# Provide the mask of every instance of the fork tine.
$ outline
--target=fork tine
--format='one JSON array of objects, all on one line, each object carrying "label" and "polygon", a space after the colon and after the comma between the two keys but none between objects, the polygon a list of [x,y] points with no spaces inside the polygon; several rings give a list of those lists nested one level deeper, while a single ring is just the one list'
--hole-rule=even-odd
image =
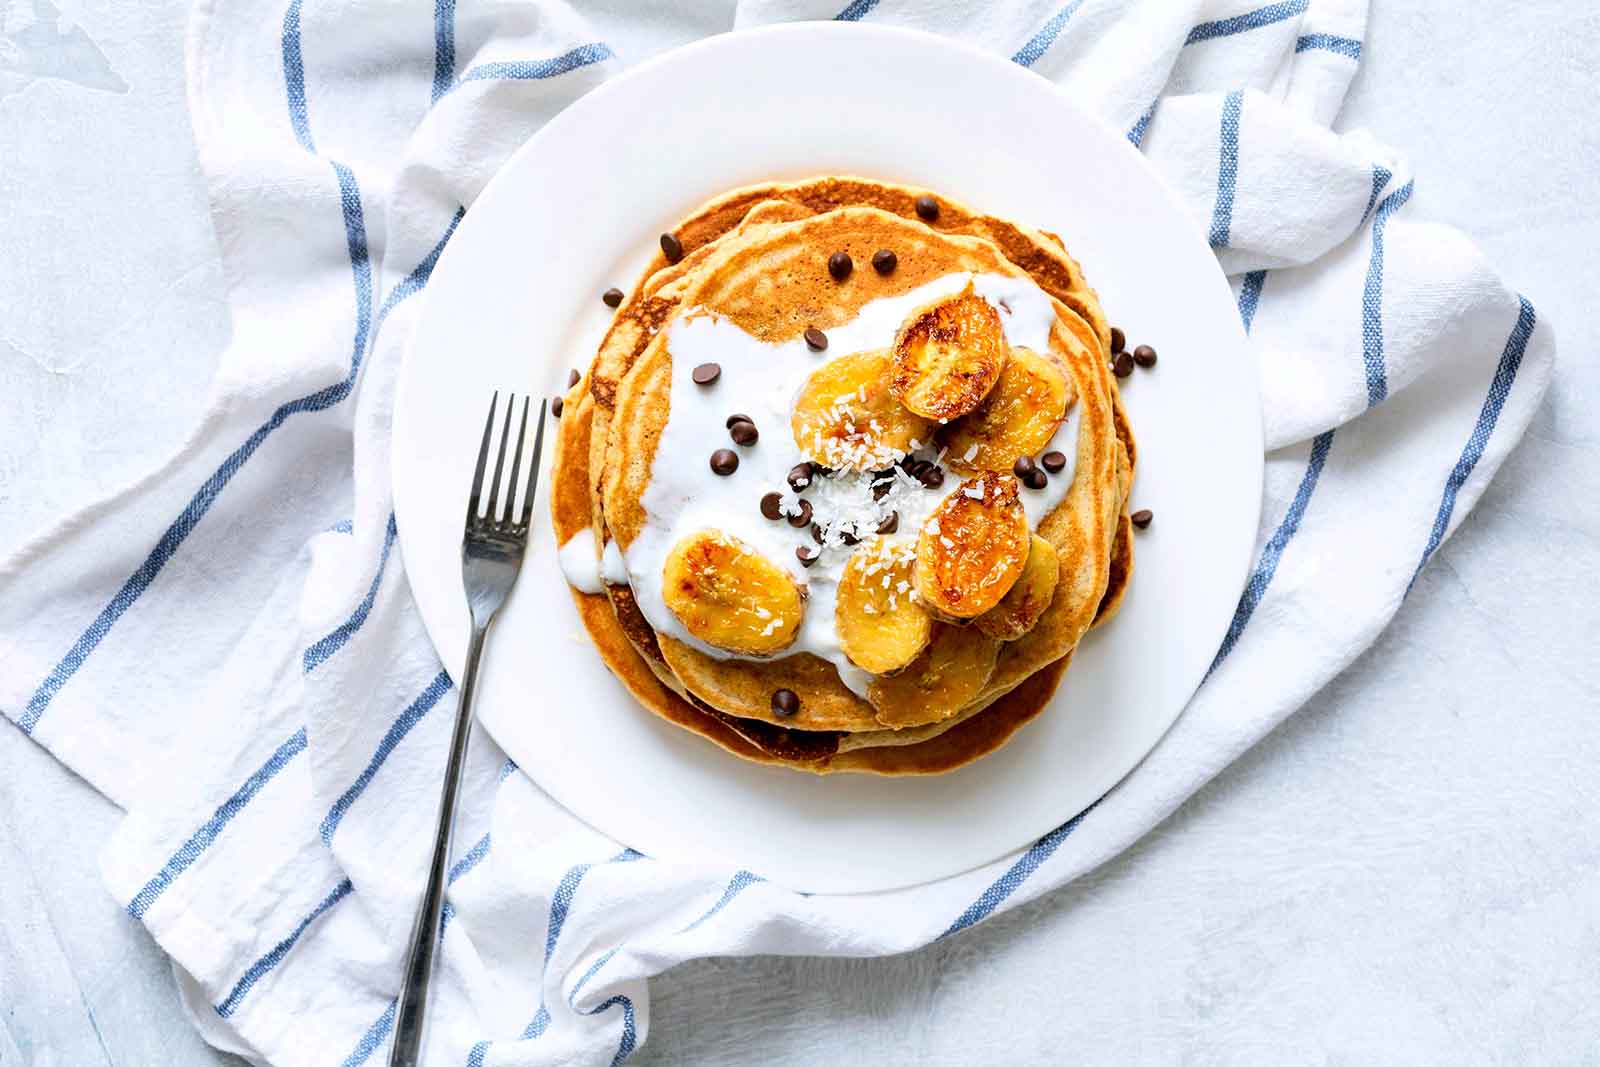
[{"label": "fork tine", "polygon": [[509,432],[515,398],[514,394],[508,394],[508,403],[494,471],[488,496],[488,504],[485,517],[491,524],[495,522],[499,511],[498,502],[505,456],[509,439]]},{"label": "fork tine", "polygon": [[469,498],[468,517],[469,524],[478,517],[480,495],[489,447],[491,431],[494,420],[498,398],[498,390],[492,396],[490,409],[486,421]]},{"label": "fork tine", "polygon": [[531,398],[525,397],[519,431],[508,481],[505,505],[502,516],[499,521],[503,524],[509,523],[513,517],[517,496],[519,471],[525,436],[528,412]]},{"label": "fork tine", "polygon": [[536,490],[539,476],[548,400],[542,400],[536,428],[536,433],[531,460],[527,491],[520,524],[525,528],[530,524]]}]

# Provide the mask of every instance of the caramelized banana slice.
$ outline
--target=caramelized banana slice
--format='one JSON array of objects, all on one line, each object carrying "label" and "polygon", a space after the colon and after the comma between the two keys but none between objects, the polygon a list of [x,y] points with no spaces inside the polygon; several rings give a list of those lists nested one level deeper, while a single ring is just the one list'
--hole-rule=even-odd
[{"label": "caramelized banana slice", "polygon": [[1059,557],[1052,543],[1035,534],[1031,539],[1029,552],[1022,574],[997,605],[976,618],[973,624],[981,633],[1000,641],[1016,640],[1031,631],[1053,599],[1059,576]]},{"label": "caramelized banana slice", "polygon": [[1017,580],[1028,557],[1030,535],[1016,477],[1009,474],[985,473],[969,479],[945,499],[923,525],[917,544],[916,583],[925,607],[937,614],[956,619],[970,619],[996,606]]},{"label": "caramelized banana slice", "polygon": [[905,409],[889,392],[891,359],[886,350],[875,350],[847,355],[828,362],[811,374],[797,397],[791,418],[791,428],[797,445],[807,459],[833,469],[865,470],[886,468],[912,449],[912,440],[929,441],[933,430],[926,420]]},{"label": "caramelized banana slice", "polygon": [[979,696],[994,670],[1000,646],[998,642],[970,628],[939,623],[934,626],[930,646],[904,670],[897,674],[875,678],[868,689],[868,699],[877,711],[878,720],[888,726],[908,726],[940,721],[954,714]]},{"label": "caramelized banana slice", "polygon": [[996,383],[1008,360],[1007,346],[999,313],[969,285],[962,293],[930,305],[913,314],[899,329],[892,348],[893,370],[890,391],[910,410],[927,418],[948,421],[972,411]]},{"label": "caramelized banana slice", "polygon": [[954,424],[946,440],[950,461],[972,470],[1010,471],[1018,457],[1035,455],[1051,440],[1075,395],[1070,379],[1051,358],[1024,348],[1013,348],[998,381],[977,407]]},{"label": "caramelized banana slice", "polygon": [[876,675],[898,670],[912,661],[930,641],[933,620],[912,599],[911,578],[914,554],[909,546],[895,547],[879,536],[856,550],[849,559],[839,581],[835,613],[836,630],[843,649],[854,664]]},{"label": "caramelized banana slice", "polygon": [[669,552],[663,570],[663,597],[667,606],[693,636],[719,649],[749,655],[768,655],[793,643],[804,611],[799,589],[787,573],[734,537],[715,530],[705,530],[680,540]]}]

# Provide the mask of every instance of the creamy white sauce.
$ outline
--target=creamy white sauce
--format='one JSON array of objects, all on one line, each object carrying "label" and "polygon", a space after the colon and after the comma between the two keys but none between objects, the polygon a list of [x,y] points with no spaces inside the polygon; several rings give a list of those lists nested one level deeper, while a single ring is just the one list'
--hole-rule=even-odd
[{"label": "creamy white sauce", "polygon": [[603,593],[600,564],[595,548],[595,539],[592,529],[585,527],[578,531],[559,549],[558,558],[561,569],[569,584],[578,591],[589,594]]},{"label": "creamy white sauce", "polygon": [[[810,374],[827,361],[857,352],[888,347],[903,320],[920,306],[962,290],[969,283],[998,310],[1009,344],[1046,352],[1056,315],[1049,297],[1030,281],[1000,275],[959,273],[942,277],[907,293],[866,303],[853,321],[828,331],[828,350],[815,354],[799,338],[782,344],[759,341],[725,319],[704,312],[680,316],[668,327],[672,370],[669,419],[661,434],[642,504],[649,518],[625,554],[625,578],[645,619],[656,630],[718,659],[750,659],[712,647],[690,635],[662,598],[662,572],[667,553],[681,538],[711,528],[736,537],[788,572],[807,594],[804,614],[795,641],[779,655],[807,652],[833,663],[845,685],[863,697],[873,676],[851,663],[840,647],[834,623],[837,583],[852,550],[832,537],[813,566],[803,567],[794,553],[797,546],[817,547],[810,530],[767,519],[759,512],[759,499],[770,490],[784,493],[785,507],[796,503],[785,476],[803,458],[790,430],[791,405]],[[899,523],[890,543],[913,545],[923,524],[940,502],[961,485],[962,479],[947,468],[942,486],[934,491],[901,476],[858,531],[863,540],[872,535],[877,518],[898,510]],[[843,473],[814,481],[803,493],[818,520],[867,518],[870,474]],[[1046,448],[1063,451],[1069,464],[1041,490],[1020,490],[1031,528],[1065,497],[1075,470],[1080,407],[1076,403]],[[562,550],[562,565],[574,587],[587,589],[576,580],[621,582],[615,544],[608,545],[604,567],[597,567],[592,537],[582,553],[576,536]],[[759,441],[751,447],[733,445],[724,423],[733,412],[750,415],[759,430]],[[710,472],[710,453],[726,446],[740,455],[737,472],[723,478]],[[692,368],[708,361],[721,365],[720,379],[709,387],[692,383]],[[915,455],[934,460],[939,453],[926,442]],[[587,570],[568,562],[569,549],[587,561]]]}]

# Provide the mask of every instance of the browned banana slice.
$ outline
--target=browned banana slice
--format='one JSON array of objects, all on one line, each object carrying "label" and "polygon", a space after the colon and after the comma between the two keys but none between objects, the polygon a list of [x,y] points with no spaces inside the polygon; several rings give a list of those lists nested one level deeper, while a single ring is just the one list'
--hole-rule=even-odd
[{"label": "browned banana slice", "polygon": [[791,419],[791,430],[804,457],[833,469],[868,470],[886,468],[912,449],[912,441],[928,442],[933,432],[929,422],[907,410],[889,392],[891,358],[885,349],[842,356],[823,365],[810,375],[796,400]]},{"label": "browned banana slice", "polygon": [[851,661],[866,671],[879,675],[898,670],[909,663],[928,645],[933,623],[927,613],[913,601],[911,579],[914,555],[910,546],[895,547],[880,537],[865,543],[852,554],[839,580],[834,620],[840,644]]},{"label": "browned banana slice", "polygon": [[787,573],[734,537],[715,530],[704,530],[680,540],[669,552],[663,570],[663,597],[667,606],[693,636],[719,649],[749,655],[767,655],[781,650],[793,642],[803,615],[803,603],[797,586]]},{"label": "browned banana slice", "polygon": [[952,425],[946,441],[949,460],[971,470],[1010,471],[1019,456],[1034,456],[1051,440],[1075,395],[1070,379],[1050,357],[1022,348],[1013,348],[1006,366],[995,386],[975,408]]},{"label": "browned banana slice", "polygon": [[1022,574],[997,605],[975,619],[973,625],[984,634],[1001,641],[1016,640],[1031,631],[1053,599],[1059,576],[1059,557],[1052,543],[1035,534],[1031,539],[1030,549]]},{"label": "browned banana slice", "polygon": [[967,480],[938,506],[919,532],[915,583],[925,606],[934,613],[957,619],[970,619],[996,606],[1018,579],[1028,558],[1030,534],[1019,494],[1019,483],[1012,474],[985,473]]},{"label": "browned banana slice", "polygon": [[889,390],[911,411],[931,419],[947,421],[972,411],[996,383],[1008,360],[1007,345],[998,311],[969,286],[961,294],[934,303],[913,314],[899,329],[892,348],[893,375]]},{"label": "browned banana slice", "polygon": [[936,623],[929,647],[904,670],[897,674],[875,678],[869,687],[868,699],[877,711],[877,719],[887,726],[909,726],[940,721],[954,714],[979,696],[994,670],[1000,646],[998,642],[970,628]]}]

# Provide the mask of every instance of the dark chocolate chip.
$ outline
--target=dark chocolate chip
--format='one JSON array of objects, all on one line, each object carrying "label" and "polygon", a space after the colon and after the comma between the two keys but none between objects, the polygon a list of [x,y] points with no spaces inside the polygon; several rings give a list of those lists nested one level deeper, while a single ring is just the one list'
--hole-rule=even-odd
[{"label": "dark chocolate chip", "polygon": [[1025,455],[1017,458],[1013,466],[1013,472],[1016,477],[1026,482],[1031,474],[1038,469],[1032,458]]},{"label": "dark chocolate chip", "polygon": [[739,456],[733,451],[725,448],[714,451],[710,458],[710,467],[713,472],[722,476],[732,475],[739,465]]},{"label": "dark chocolate chip", "polygon": [[813,522],[810,529],[813,539],[820,545],[824,544],[824,535],[821,523]]},{"label": "dark chocolate chip", "polygon": [[721,370],[720,365],[714,362],[708,362],[696,366],[691,373],[691,377],[694,383],[702,386],[712,384],[718,380]]},{"label": "dark chocolate chip", "polygon": [[804,332],[804,341],[812,351],[822,351],[828,348],[828,338],[824,332],[814,327],[808,327]]},{"label": "dark chocolate chip", "polygon": [[1066,456],[1061,451],[1051,451],[1041,456],[1041,463],[1048,472],[1053,474],[1062,471],[1066,464]]},{"label": "dark chocolate chip", "polygon": [[897,265],[897,255],[890,249],[881,249],[874,253],[871,262],[874,269],[879,275],[887,275],[893,272]]},{"label": "dark chocolate chip", "polygon": [[940,211],[939,204],[933,197],[925,195],[917,198],[915,208],[918,217],[926,221],[934,221],[939,217]]},{"label": "dark chocolate chip", "polygon": [[802,462],[793,466],[787,475],[787,482],[795,492],[802,492],[811,482],[815,472],[812,464],[808,462]]},{"label": "dark chocolate chip", "polygon": [[774,714],[785,718],[792,717],[800,711],[801,702],[799,697],[794,691],[785,688],[774,691],[771,700],[771,709]]},{"label": "dark chocolate chip", "polygon": [[895,480],[893,474],[881,474],[871,483],[871,490],[874,500],[881,500],[892,490]]},{"label": "dark chocolate chip", "polygon": [[769,520],[777,520],[782,517],[781,502],[782,494],[778,492],[769,492],[761,498],[759,506],[761,514]]},{"label": "dark chocolate chip", "polygon": [[681,242],[675,234],[669,233],[663,233],[659,240],[663,254],[669,263],[676,263],[682,259],[684,250]]},{"label": "dark chocolate chip", "polygon": [[1147,344],[1141,344],[1133,350],[1132,357],[1136,364],[1145,368],[1153,367],[1157,362],[1157,354],[1154,348]]},{"label": "dark chocolate chip", "polygon": [[833,252],[828,261],[828,269],[831,276],[838,281],[842,281],[850,275],[853,269],[853,262],[850,256],[843,251]]},{"label": "dark chocolate chip", "polygon": [[1110,351],[1114,355],[1124,351],[1126,344],[1126,337],[1124,331],[1119,327],[1112,326],[1110,330]]},{"label": "dark chocolate chip", "polygon": [[562,397],[558,396],[553,398],[550,405],[550,409],[553,415],[558,418],[561,416],[564,406],[564,401]]},{"label": "dark chocolate chip", "polygon": [[569,373],[567,385],[569,389],[577,384],[581,379],[581,374],[575,369],[571,369]]},{"label": "dark chocolate chip", "polygon": [[729,416],[725,422],[725,427],[731,430],[734,424],[740,422],[753,422],[753,420],[748,414],[736,413]]},{"label": "dark chocolate chip", "polygon": [[1150,525],[1154,515],[1150,509],[1142,509],[1131,514],[1130,520],[1135,527],[1141,529],[1145,529]]},{"label": "dark chocolate chip", "polygon": [[801,545],[795,549],[795,554],[799,562],[806,567],[810,567],[814,565],[820,557],[820,549],[809,546]]},{"label": "dark chocolate chip", "polygon": [[841,540],[846,546],[852,546],[858,543],[860,538],[853,528],[845,528],[841,527],[838,532]]},{"label": "dark chocolate chip", "polygon": [[1048,485],[1048,477],[1042,469],[1035,467],[1021,480],[1030,490],[1043,490]]},{"label": "dark chocolate chip", "polygon": [[892,511],[889,515],[883,518],[879,523],[876,530],[880,534],[891,534],[896,532],[898,528],[899,517],[897,511]]},{"label": "dark chocolate chip", "polygon": [[759,433],[753,422],[745,421],[740,421],[734,423],[729,429],[730,436],[737,444],[747,447],[756,443],[759,437]]},{"label": "dark chocolate chip", "polygon": [[1119,378],[1127,378],[1133,371],[1135,364],[1132,355],[1125,351],[1116,355],[1113,361],[1113,373]]},{"label": "dark chocolate chip", "polygon": [[811,523],[813,512],[812,504],[808,500],[800,499],[798,507],[798,512],[787,516],[786,520],[788,524],[797,529],[805,527]]},{"label": "dark chocolate chip", "polygon": [[623,292],[615,286],[606,290],[602,295],[603,304],[613,309],[619,307],[624,297]]},{"label": "dark chocolate chip", "polygon": [[944,479],[944,471],[934,464],[923,461],[927,465],[919,464],[913,476],[927,488],[936,490],[942,486]]}]

